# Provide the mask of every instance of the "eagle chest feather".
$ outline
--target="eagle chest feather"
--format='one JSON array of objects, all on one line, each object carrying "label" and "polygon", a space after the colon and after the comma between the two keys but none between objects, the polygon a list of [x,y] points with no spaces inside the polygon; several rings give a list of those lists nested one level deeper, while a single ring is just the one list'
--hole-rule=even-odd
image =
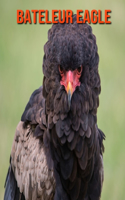
[{"label": "eagle chest feather", "polygon": [[[55,172],[55,178],[59,173],[60,181],[56,183],[59,185],[60,183],[61,182],[65,191],[66,191],[69,197],[73,200],[80,199],[84,197],[87,191],[88,183],[90,180],[93,173],[94,165],[95,160],[98,159],[100,160],[100,153],[98,129],[96,123],[96,117],[89,114],[81,114],[85,116],[75,116],[71,118],[71,119],[67,117],[66,119],[62,120],[58,120],[56,124],[52,129],[50,132],[51,142],[51,147],[52,157],[54,162]],[[74,120],[76,119],[77,121]]]}]

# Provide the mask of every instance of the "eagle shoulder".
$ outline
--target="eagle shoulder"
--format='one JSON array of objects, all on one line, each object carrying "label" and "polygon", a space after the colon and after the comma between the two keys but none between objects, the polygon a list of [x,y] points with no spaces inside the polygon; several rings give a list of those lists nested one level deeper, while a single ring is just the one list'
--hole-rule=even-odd
[{"label": "eagle shoulder", "polygon": [[55,181],[53,173],[53,169],[48,168],[47,160],[45,152],[45,148],[42,140],[39,140],[39,138],[34,137],[34,130],[35,130],[34,126],[29,124],[24,129],[24,122],[20,121],[16,129],[15,137],[13,143],[11,154],[11,163],[14,175],[17,182],[17,186],[19,187],[20,193],[24,194],[26,200],[30,200],[39,198],[42,199],[53,199],[55,188]]}]

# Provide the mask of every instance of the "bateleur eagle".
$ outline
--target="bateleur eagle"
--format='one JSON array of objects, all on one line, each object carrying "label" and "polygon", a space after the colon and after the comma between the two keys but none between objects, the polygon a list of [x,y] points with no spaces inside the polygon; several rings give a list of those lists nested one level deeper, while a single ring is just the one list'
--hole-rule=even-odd
[{"label": "bateleur eagle", "polygon": [[104,135],[97,125],[97,109],[99,105],[99,95],[101,90],[100,79],[98,69],[99,57],[97,51],[96,38],[92,32],[92,28],[87,24],[77,24],[76,15],[73,18],[73,23],[54,24],[48,33],[48,40],[44,47],[43,70],[44,77],[43,80],[43,86],[33,92],[17,127],[12,148],[10,159],[10,164],[6,180],[4,200],[100,200],[103,179],[103,162],[102,155],[104,150],[103,143]]}]

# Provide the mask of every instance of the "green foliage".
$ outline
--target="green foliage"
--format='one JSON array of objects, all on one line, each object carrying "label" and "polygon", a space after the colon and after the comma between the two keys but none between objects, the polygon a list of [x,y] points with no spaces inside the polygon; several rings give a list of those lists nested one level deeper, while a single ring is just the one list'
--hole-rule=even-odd
[{"label": "green foliage", "polygon": [[96,10],[100,9],[103,11],[106,9],[112,9],[111,19],[112,23],[111,25],[92,25],[93,31],[96,36],[100,58],[99,70],[101,78],[102,88],[102,92],[100,96],[100,106],[98,110],[98,127],[103,130],[106,135],[104,160],[105,174],[104,186],[102,193],[102,200],[112,200],[125,199],[125,195],[124,191],[125,185],[125,175],[124,171],[125,167],[124,143],[125,139],[125,121],[124,123],[125,115],[125,84],[124,80],[125,74],[124,59],[125,45],[124,47],[125,39],[124,35],[125,33],[125,27],[124,18],[125,4],[123,0],[117,1],[91,1],[85,2],[81,0],[77,1],[57,1],[55,0],[50,2],[37,0],[37,2],[33,1],[7,1],[9,2],[1,1],[0,5],[1,10],[0,15],[0,72],[0,162],[1,160],[0,169],[0,199],[3,199],[4,189],[4,183],[9,163],[9,158],[15,130],[17,124],[20,120],[21,115],[32,92],[42,84],[42,69],[43,49],[44,45],[47,40],[47,31],[52,26],[48,25],[31,24],[33,25],[26,24],[20,25],[16,24],[16,13],[17,9],[21,9],[25,11],[27,9],[47,9],[51,12],[52,9],[72,9],[75,14],[77,9],[88,10],[96,9]]}]

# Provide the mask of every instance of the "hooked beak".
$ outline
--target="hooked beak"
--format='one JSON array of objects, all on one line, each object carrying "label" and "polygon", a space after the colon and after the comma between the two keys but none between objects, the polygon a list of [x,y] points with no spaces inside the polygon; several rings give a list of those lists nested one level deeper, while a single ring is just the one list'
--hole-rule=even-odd
[{"label": "hooked beak", "polygon": [[70,81],[69,80],[66,90],[67,90],[68,100],[68,105],[70,109],[71,103],[71,99],[73,92],[73,87]]},{"label": "hooked beak", "polygon": [[77,69],[73,71],[70,71],[72,70],[62,72],[61,77],[62,77],[60,83],[62,85],[64,85],[66,91],[68,96],[68,106],[70,110],[71,104],[71,100],[74,90],[75,92],[76,86],[80,86],[80,83],[78,74]]}]

